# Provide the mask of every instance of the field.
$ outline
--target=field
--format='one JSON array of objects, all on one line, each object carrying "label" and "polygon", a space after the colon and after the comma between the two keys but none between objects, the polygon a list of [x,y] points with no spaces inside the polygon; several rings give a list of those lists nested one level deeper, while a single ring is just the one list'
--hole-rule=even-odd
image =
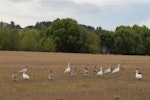
[{"label": "field", "polygon": [[[0,51],[0,100],[55,100],[59,98],[65,100],[113,100],[113,96],[119,95],[121,100],[147,100],[150,95],[150,56],[134,56],[112,55],[88,54],[84,54],[62,53],[53,53],[31,52],[20,52]],[[99,77],[92,74],[95,65],[99,67],[103,65],[103,69],[107,68],[109,64],[120,64],[126,68],[115,74],[110,73]],[[74,78],[69,74],[63,73],[69,61],[72,67],[77,67],[77,74]],[[26,66],[28,64],[28,69],[27,73],[31,78],[28,80],[22,80],[22,74],[17,72]],[[144,79],[140,80],[135,79],[135,68],[139,68],[143,75]],[[83,76],[83,69],[88,63],[90,72],[88,76]],[[18,76],[18,81],[14,82],[11,78],[13,73],[13,69],[15,69]],[[48,80],[49,69],[53,69],[54,80]],[[45,68],[41,69],[41,64],[44,64]]]}]

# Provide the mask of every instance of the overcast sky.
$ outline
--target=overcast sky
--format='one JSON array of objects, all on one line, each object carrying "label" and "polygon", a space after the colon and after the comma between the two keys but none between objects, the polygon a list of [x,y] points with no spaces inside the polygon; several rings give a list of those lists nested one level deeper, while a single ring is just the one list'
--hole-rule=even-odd
[{"label": "overcast sky", "polygon": [[56,19],[57,18],[72,18],[74,19],[80,24],[90,25],[96,27],[100,26],[104,29],[111,30],[115,30],[116,27],[122,25],[134,25],[132,24],[144,25],[148,26],[150,29],[150,11],[149,13],[150,7],[150,0],[0,0],[0,19],[1,21],[10,23],[10,21],[13,21],[17,24],[21,25],[21,27],[24,27],[30,25],[35,25],[36,22],[45,21],[52,21]]}]

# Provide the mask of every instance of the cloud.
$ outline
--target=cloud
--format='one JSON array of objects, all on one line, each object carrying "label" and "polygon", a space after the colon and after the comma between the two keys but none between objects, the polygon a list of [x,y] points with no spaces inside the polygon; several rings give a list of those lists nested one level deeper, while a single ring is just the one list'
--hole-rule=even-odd
[{"label": "cloud", "polygon": [[93,13],[98,12],[100,11],[100,7],[98,6],[87,2],[83,3],[78,3],[71,0],[39,0],[39,4],[41,4],[41,6],[46,8],[46,9],[58,11],[63,11],[71,13],[73,12],[74,13],[80,11],[78,12],[83,12],[87,13],[88,12],[92,13],[93,11]]},{"label": "cloud", "polygon": [[[9,0],[3,1],[0,0],[1,5],[2,4],[0,8],[0,12],[1,14],[0,19],[7,22],[13,21],[18,24],[19,24],[24,27],[25,26],[31,24],[31,22],[34,22],[31,20],[38,18],[34,16],[34,8],[35,10],[37,5],[35,3],[33,6],[33,1],[31,2],[24,2],[25,0],[18,1],[18,3],[17,1],[13,2]],[[16,3],[14,2],[17,2],[17,3]],[[30,0],[27,0],[28,1]]]},{"label": "cloud", "polygon": [[99,6],[100,7],[109,6],[107,5],[111,6],[109,5],[113,6],[116,5],[114,6],[119,5],[125,4],[128,0],[73,0],[74,2],[82,4],[83,3],[88,3]]},{"label": "cloud", "polygon": [[148,25],[150,14],[146,13],[150,8],[149,3],[150,5],[150,0],[0,0],[1,5],[0,9],[1,17],[0,15],[0,20],[13,21],[19,24],[24,27],[25,26],[32,24],[34,24],[38,21],[52,21],[56,19],[57,18],[65,18],[69,17],[74,19],[80,22],[78,23],[91,25],[95,27],[98,26],[102,26],[102,28],[107,29],[114,30],[116,26],[120,25],[141,24],[142,22]]},{"label": "cloud", "polygon": [[143,21],[138,25],[145,25],[150,28],[150,17],[149,19]]},{"label": "cloud", "polygon": [[73,5],[73,2],[70,0],[39,0],[39,3],[44,6],[49,6],[50,8],[50,6],[54,7],[58,7],[71,6]]},{"label": "cloud", "polygon": [[8,0],[15,3],[26,2],[30,2],[34,0]]},{"label": "cloud", "polygon": [[150,3],[150,0],[134,0],[134,2],[146,3]]}]

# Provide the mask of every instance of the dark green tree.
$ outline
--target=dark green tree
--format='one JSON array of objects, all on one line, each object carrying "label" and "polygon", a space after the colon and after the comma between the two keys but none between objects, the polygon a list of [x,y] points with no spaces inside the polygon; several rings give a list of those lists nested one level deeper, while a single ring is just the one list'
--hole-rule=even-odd
[{"label": "dark green tree", "polygon": [[40,37],[40,33],[36,30],[24,29],[22,33],[21,44],[21,46],[22,50],[33,51],[39,51],[40,49],[40,43],[39,45]]},{"label": "dark green tree", "polygon": [[45,38],[45,40],[43,40],[41,48],[41,51],[48,52],[54,52],[55,50],[55,44],[53,39],[51,38]]},{"label": "dark green tree", "polygon": [[20,44],[19,46],[20,42],[20,34],[18,32],[15,28],[9,28],[11,27],[5,28],[1,27],[0,30],[0,49],[5,50],[19,50]]},{"label": "dark green tree", "polygon": [[118,27],[116,30],[114,38],[114,49],[115,53],[126,54],[134,54],[134,48],[133,47],[135,46],[133,46],[135,42],[134,42],[133,38],[134,36],[131,31],[131,28],[129,27],[124,27],[120,26],[122,27]]},{"label": "dark green tree", "polygon": [[80,36],[78,25],[76,21],[72,19],[68,18],[66,19],[56,19],[52,24],[47,32],[47,36],[49,36],[53,38],[56,44],[57,51],[62,52],[78,52],[79,46],[77,43],[77,42],[79,39],[79,34]]}]

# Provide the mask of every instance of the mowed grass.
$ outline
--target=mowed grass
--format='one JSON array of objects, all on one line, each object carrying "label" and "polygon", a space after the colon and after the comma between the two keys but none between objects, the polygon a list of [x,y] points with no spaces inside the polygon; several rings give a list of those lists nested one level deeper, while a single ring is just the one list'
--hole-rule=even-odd
[{"label": "mowed grass", "polygon": [[[88,54],[84,54],[62,53],[53,53],[31,52],[20,52],[0,51],[0,100],[55,100],[58,98],[65,100],[113,100],[114,95],[120,95],[122,100],[147,100],[150,95],[150,56],[134,56],[112,55]],[[103,70],[107,68],[109,64],[120,64],[126,68],[118,73],[113,74],[109,73],[102,76],[101,77],[95,76],[92,73],[96,64],[98,67],[103,66]],[[67,66],[67,62],[70,62],[72,67],[77,67],[77,76],[73,77],[69,74],[65,74],[64,71]],[[25,65],[28,65],[28,69],[27,73],[31,79],[26,81],[22,79],[22,74],[18,73],[17,71],[25,67]],[[143,74],[144,80],[135,80],[135,69],[138,68]],[[89,76],[83,76],[83,68],[87,65],[85,64],[89,64],[89,69],[90,71]],[[15,69],[18,76],[18,82],[12,81],[11,77],[13,72],[13,69]],[[54,80],[48,80],[49,69],[53,69]],[[45,67],[44,70],[41,70],[41,64],[44,64]]]}]

